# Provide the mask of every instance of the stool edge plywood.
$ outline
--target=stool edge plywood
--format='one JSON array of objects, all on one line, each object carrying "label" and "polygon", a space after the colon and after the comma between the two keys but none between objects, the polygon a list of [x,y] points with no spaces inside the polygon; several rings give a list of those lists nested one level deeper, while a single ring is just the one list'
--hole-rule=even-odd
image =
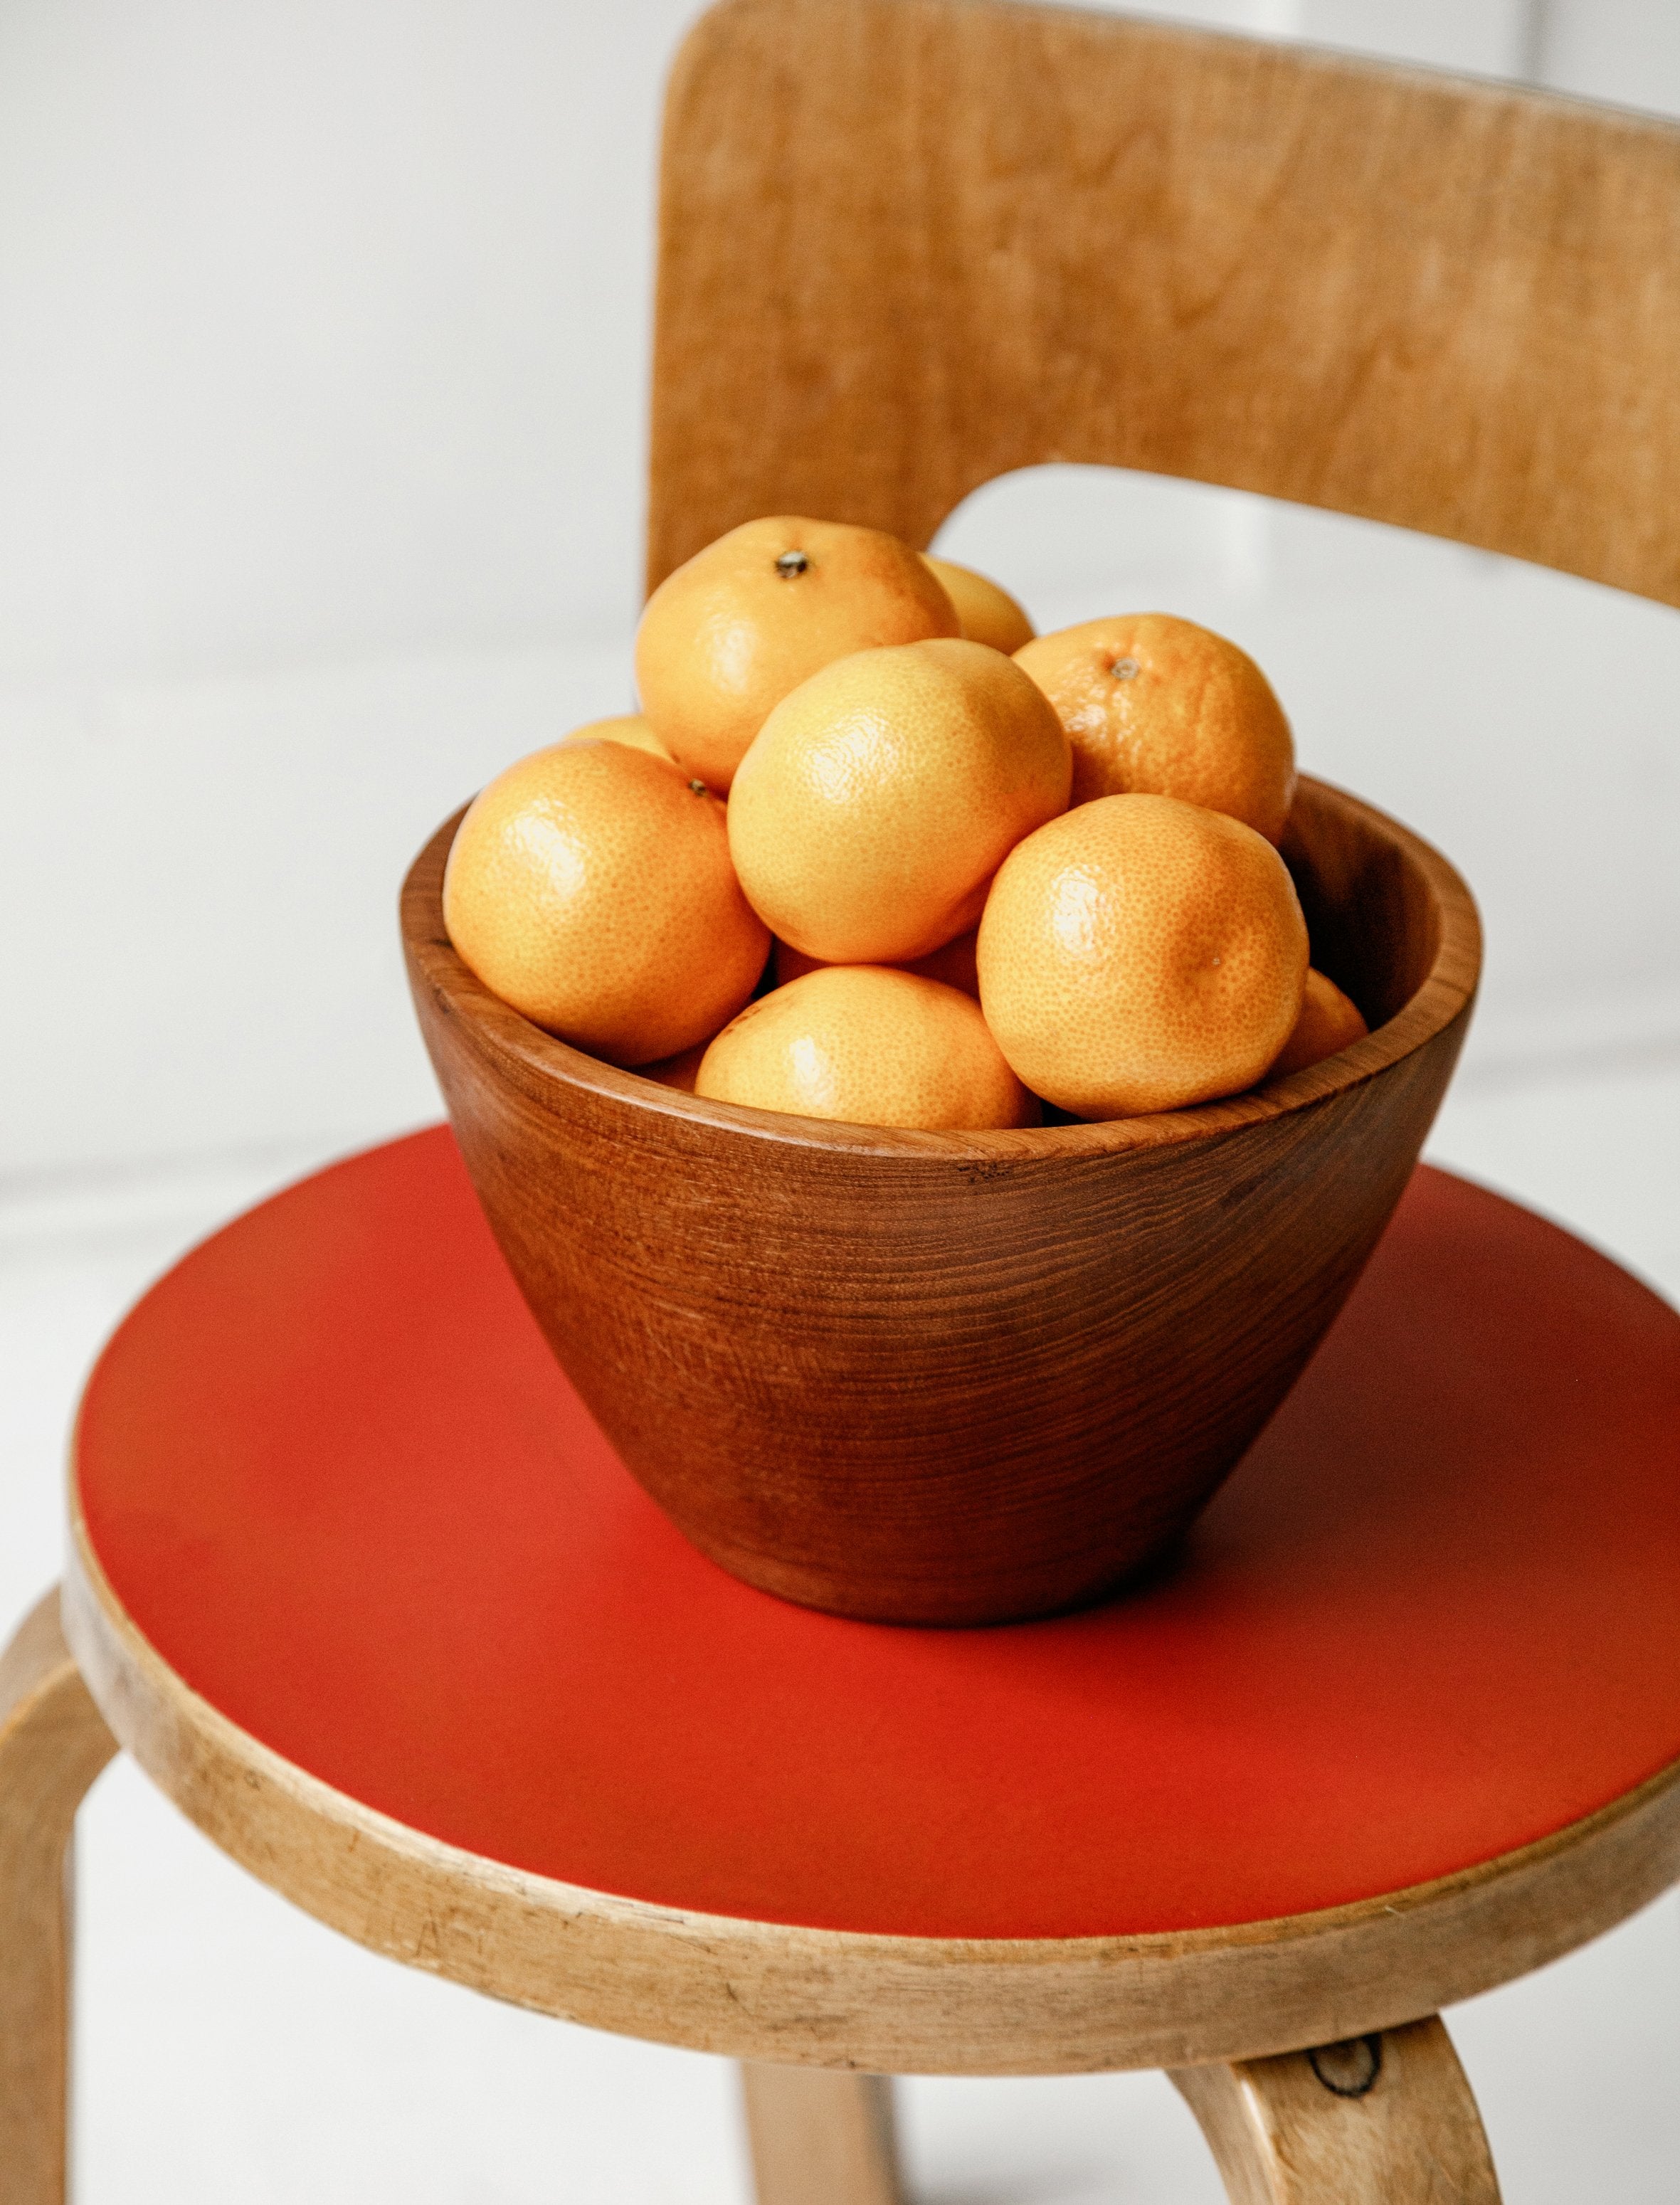
[{"label": "stool edge plywood", "polygon": [[[1363,2004],[1339,1970],[1352,1923],[1332,1917],[1155,1940],[1001,1941],[953,1956],[941,1941],[870,1937],[680,1914],[529,1877],[408,1831],[287,1764],[191,1693],[134,1631],[84,1544],[65,1589],[66,1640],[56,1593],[31,1612],[0,1668],[0,2166],[6,2205],[55,2205],[66,2194],[69,1925],[64,1878],[76,1806],[122,1741],[196,1825],[270,1887],[375,1951],[561,2018],[740,2057],[759,2194],[767,2205],[891,2205],[898,2192],[888,2083],[851,2061],[834,2039],[787,2057],[823,1996],[864,2062],[887,2053],[898,2071],[1023,2072],[1164,2065],[1191,2107],[1238,2205],[1498,2196],[1472,2095],[1438,2018],[1410,2017],[1407,1983],[1428,1982],[1440,2004],[1526,1971],[1632,1913],[1680,1875],[1680,1768],[1541,1844],[1434,1887],[1336,1912],[1374,1928],[1397,1992]],[[1226,2006],[1190,2021],[1126,2017],[1100,2042],[1069,2042],[1066,2012],[1033,1995],[1042,1970],[1104,2001],[1141,1977],[1196,1984],[1198,1958],[1225,1948]],[[1245,1970],[1268,1999],[1267,1940],[1303,1962],[1282,2032],[1333,2040],[1329,2048],[1244,2054],[1239,2016],[1266,2042],[1279,2021],[1238,1997]],[[879,2040],[876,2001],[886,1995],[923,2013],[917,2043]]]},{"label": "stool edge plywood", "polygon": [[1623,1920],[1680,1878],[1680,1762],[1589,1817],[1531,1845],[1431,1884],[1309,1915],[1229,1928],[1104,1938],[928,1938],[831,1930],[680,1910],[555,1881],[467,1853],[394,1821],[284,1761],[187,1688],[134,1628],[79,1530],[62,1597],[65,1636],[97,1703],[120,1742],[198,1828],[265,1882],[321,1920],[386,1955],[556,2018],[749,2061],[881,2072],[1018,2075],[1092,2072],[1258,2059],[1416,2020],[1552,1960]]}]

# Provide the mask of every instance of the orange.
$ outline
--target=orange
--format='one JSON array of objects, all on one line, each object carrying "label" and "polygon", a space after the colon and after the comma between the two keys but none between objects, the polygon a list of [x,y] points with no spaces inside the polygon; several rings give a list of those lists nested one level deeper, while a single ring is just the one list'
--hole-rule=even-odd
[{"label": "orange", "polygon": [[[899,967],[957,988],[977,999],[978,985],[976,956],[977,931],[971,929],[929,954]],[[813,970],[827,969],[821,960],[810,958],[786,942],[777,941],[773,950],[775,985],[782,986]]]},{"label": "orange", "polygon": [[925,553],[924,561],[949,596],[959,618],[962,636],[987,645],[1011,655],[1034,638],[1036,631],[1021,605],[996,583],[970,568]]},{"label": "orange", "polygon": [[826,966],[752,1001],[712,1043],[703,1058],[695,1091],[702,1097],[807,1117],[930,1130],[1021,1126],[1037,1122],[1037,1106],[1006,1064],[974,999],[941,984],[895,969],[866,966]]},{"label": "orange", "polygon": [[635,645],[635,676],[644,714],[674,758],[719,791],[727,793],[736,768],[769,711],[784,696],[833,660],[861,649],[959,633],[959,621],[950,599],[917,553],[895,538],[874,529],[793,516],[750,521],[722,536],[666,579],[644,609]]},{"label": "orange", "polygon": [[1067,742],[1053,709],[1012,660],[977,642],[941,639],[859,652],[828,666],[787,697],[769,717],[738,771],[729,802],[729,847],[747,897],[779,936],[815,960],[834,964],[899,964],[925,956],[976,924],[991,875],[1016,841],[1066,807],[1071,769]]},{"label": "orange", "polygon": [[1356,1005],[1335,984],[1314,968],[1306,974],[1305,991],[1299,1017],[1282,1050],[1271,1067],[1270,1077],[1281,1077],[1321,1061],[1341,1051],[1368,1032],[1368,1024]]},{"label": "orange", "polygon": [[999,868],[979,930],[978,965],[982,1011],[1012,1069],[1036,1093],[1081,1117],[1104,1119],[1173,1108],[1240,1091],[1264,1075],[1290,1034],[1300,1011],[1308,960],[1308,932],[1288,871],[1273,847],[1251,829],[1226,816],[1164,796],[1128,795],[1098,799],[1069,811],[1023,841]]},{"label": "orange", "polygon": [[597,740],[609,740],[648,752],[654,756],[668,760],[671,755],[643,715],[629,715],[605,718],[582,726],[561,740],[567,745]]},{"label": "orange", "polygon": [[666,1058],[715,1033],[749,996],[768,958],[769,933],[741,894],[728,856],[724,805],[671,764],[618,742],[562,743],[520,760],[490,783],[468,809],[452,846],[442,889],[445,924],[458,954],[484,984],[527,1018],[578,1046],[625,1066]]},{"label": "orange", "polygon": [[1089,621],[1034,640],[1016,651],[1016,659],[1051,699],[1067,732],[1074,752],[1073,805],[1117,793],[1147,793],[1176,797],[1239,818],[1274,844],[1280,835],[1294,795],[1294,753],[1291,728],[1264,674],[1238,646],[1190,621],[1164,614],[1142,614]]}]

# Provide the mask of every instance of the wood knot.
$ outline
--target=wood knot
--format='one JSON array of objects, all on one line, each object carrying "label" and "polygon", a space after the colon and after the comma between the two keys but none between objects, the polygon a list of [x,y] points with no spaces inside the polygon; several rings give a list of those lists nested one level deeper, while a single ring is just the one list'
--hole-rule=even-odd
[{"label": "wood knot", "polygon": [[1309,2051],[1307,2055],[1318,2081],[1335,2095],[1350,2099],[1362,2098],[1374,2088],[1381,2072],[1382,2053],[1380,2034],[1373,2033],[1364,2036],[1336,2042]]}]

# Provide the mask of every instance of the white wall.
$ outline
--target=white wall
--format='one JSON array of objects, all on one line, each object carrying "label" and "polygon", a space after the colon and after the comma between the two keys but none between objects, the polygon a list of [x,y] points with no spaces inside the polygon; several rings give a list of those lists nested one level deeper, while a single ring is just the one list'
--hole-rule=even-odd
[{"label": "white wall", "polygon": [[[638,552],[652,181],[659,83],[688,0],[5,0],[0,27],[0,889],[10,956],[0,1195],[226,1149],[320,1150],[429,1115],[436,1106],[402,994],[390,910],[404,860],[438,817],[511,757],[626,698]],[[1670,613],[1451,548],[1189,486],[1058,471],[983,490],[947,533],[1022,591],[1042,622],[1145,601],[1200,614],[1245,640],[1271,669],[1297,721],[1304,761],[1391,804],[1460,859],[1488,908],[1490,986],[1469,1070],[1573,1046],[1645,1048],[1677,1037],[1680,622]],[[1648,0],[1227,0],[1151,11],[1552,80],[1680,110],[1680,10]]]},{"label": "white wall", "polygon": [[539,0],[10,0],[0,15],[0,292],[6,318],[0,457],[8,514],[0,549],[0,665],[9,676],[173,675],[407,651],[517,646],[614,627],[631,615],[638,575],[640,443],[654,140],[662,62],[693,8],[682,0],[584,6]]}]

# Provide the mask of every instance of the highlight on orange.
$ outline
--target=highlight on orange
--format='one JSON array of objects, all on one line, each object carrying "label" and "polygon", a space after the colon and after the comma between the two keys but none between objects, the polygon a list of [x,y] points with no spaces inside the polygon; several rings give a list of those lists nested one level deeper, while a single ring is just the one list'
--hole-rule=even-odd
[{"label": "highlight on orange", "polygon": [[611,741],[644,751],[660,758],[669,760],[671,754],[656,734],[644,715],[620,715],[586,723],[562,738],[564,744],[573,745],[594,741]]},{"label": "highlight on orange", "polygon": [[1289,872],[1273,847],[1251,829],[1225,815],[1164,796],[1128,795],[1101,799],[1073,809],[1019,843],[998,870],[978,931],[978,966],[982,1011],[1012,1069],[1035,1093],[1082,1118],[1105,1119],[1166,1110],[1234,1094],[1255,1084],[1273,1064],[1300,1013],[1309,954],[1306,926]]},{"label": "highlight on orange", "polygon": [[1005,1060],[975,1000],[953,988],[895,969],[866,966],[825,966],[753,1001],[710,1044],[701,1063],[694,1092],[702,1097],[786,1114],[874,1126],[955,1131],[1036,1124],[1039,1108]]},{"label": "highlight on orange", "polygon": [[902,964],[925,956],[976,925],[993,872],[1016,842],[1066,807],[1072,768],[1067,743],[1054,710],[1015,662],[977,642],[941,639],[857,653],[822,669],[776,706],[738,770],[728,806],[729,847],[746,896],[779,938],[825,964]]},{"label": "highlight on orange", "polygon": [[1036,639],[1014,654],[1056,709],[1073,750],[1072,803],[1076,805],[1111,794],[1143,793],[1174,797],[1238,817],[1275,845],[1286,821],[1295,785],[1294,746],[1290,725],[1264,674],[1237,645],[1193,622],[1165,614],[1148,613],[1094,620]]},{"label": "highlight on orange", "polygon": [[483,984],[533,1022],[579,1047],[626,1067],[670,1057],[714,1034],[748,999],[769,957],[769,933],[742,894],[729,859],[724,805],[674,764],[614,740],[558,744],[519,761],[490,782],[466,811],[450,851],[443,885],[444,922],[454,948]]},{"label": "highlight on orange", "polygon": [[635,676],[643,711],[660,740],[680,764],[721,793],[728,793],[737,767],[770,710],[789,692],[833,661],[858,650],[959,634],[959,620],[948,596],[921,556],[898,538],[878,530],[795,516],[774,516],[747,522],[721,537],[667,577],[644,609],[635,643]]}]

